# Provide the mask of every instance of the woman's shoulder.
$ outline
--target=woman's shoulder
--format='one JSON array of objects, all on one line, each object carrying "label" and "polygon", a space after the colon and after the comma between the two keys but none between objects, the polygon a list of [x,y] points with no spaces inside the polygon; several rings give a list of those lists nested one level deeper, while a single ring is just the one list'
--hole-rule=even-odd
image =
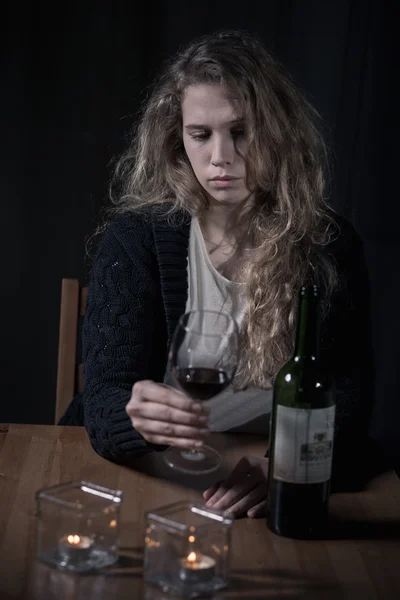
[{"label": "woman's shoulder", "polygon": [[187,229],[190,221],[190,217],[182,211],[175,211],[171,213],[166,206],[147,206],[142,208],[115,213],[106,222],[100,230],[101,233],[99,243],[100,247],[107,248],[122,246],[128,253],[135,252],[140,248],[150,251],[154,250],[155,238],[168,232],[173,235],[183,229]]},{"label": "woman's shoulder", "polygon": [[329,257],[334,263],[337,270],[338,284],[336,291],[339,295],[344,293],[350,302],[354,302],[351,298],[365,292],[364,291],[368,285],[369,275],[364,249],[364,244],[362,238],[352,223],[342,215],[335,213],[334,217],[336,233],[326,248]]},{"label": "woman's shoulder", "polygon": [[102,252],[106,251],[111,252],[116,251],[117,248],[122,248],[129,251],[137,246],[150,246],[151,240],[149,225],[144,215],[130,211],[125,211],[120,213],[116,213],[109,215],[106,221],[98,229],[98,238],[97,242],[99,251]]},{"label": "woman's shoulder", "polygon": [[120,234],[129,231],[145,232],[161,225],[173,229],[178,227],[187,225],[191,217],[185,212],[181,210],[176,210],[172,211],[170,205],[154,205],[142,207],[132,210],[127,210],[114,215],[108,226],[111,232],[115,234]]},{"label": "woman's shoulder", "polygon": [[122,212],[115,212],[108,221],[105,227],[105,232],[118,237],[119,235],[134,231],[137,232],[144,232],[149,229],[151,224],[153,211],[148,208],[143,209],[131,210],[125,210]]}]

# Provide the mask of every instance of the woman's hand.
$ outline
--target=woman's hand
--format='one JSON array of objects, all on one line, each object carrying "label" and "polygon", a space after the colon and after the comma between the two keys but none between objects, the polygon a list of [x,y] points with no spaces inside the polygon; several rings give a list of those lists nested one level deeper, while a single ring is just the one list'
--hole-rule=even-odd
[{"label": "woman's hand", "polygon": [[155,444],[177,446],[183,448],[197,448],[203,445],[203,438],[209,433],[208,426],[208,418],[209,410],[204,404],[194,401],[178,390],[147,380],[134,383],[131,398],[126,407],[126,411],[131,419],[133,427],[141,434],[146,441]]},{"label": "woman's hand", "polygon": [[226,510],[231,513],[235,518],[245,514],[249,517],[258,517],[265,516],[266,512],[267,483],[268,473],[268,458],[260,458],[259,457],[243,457],[226,480],[218,483],[204,492],[203,495],[207,506],[222,510]]}]

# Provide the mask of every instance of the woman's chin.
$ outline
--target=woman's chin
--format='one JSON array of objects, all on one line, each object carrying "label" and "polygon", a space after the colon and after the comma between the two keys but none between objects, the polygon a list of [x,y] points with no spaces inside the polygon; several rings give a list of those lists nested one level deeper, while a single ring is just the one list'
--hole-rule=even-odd
[{"label": "woman's chin", "polygon": [[251,199],[252,194],[249,193],[241,195],[234,195],[227,193],[229,192],[221,193],[222,192],[216,193],[214,192],[213,194],[209,193],[208,194],[211,206],[224,206],[228,207],[241,206],[252,200]]}]

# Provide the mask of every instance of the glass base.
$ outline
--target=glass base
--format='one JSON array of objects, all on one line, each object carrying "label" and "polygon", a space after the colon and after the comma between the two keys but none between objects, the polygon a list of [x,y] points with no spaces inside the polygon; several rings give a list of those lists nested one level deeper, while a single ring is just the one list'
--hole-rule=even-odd
[{"label": "glass base", "polygon": [[150,577],[145,577],[145,580],[149,583],[160,588],[163,592],[177,594],[183,598],[196,598],[200,596],[209,595],[216,591],[226,587],[228,582],[220,576],[215,576],[207,582],[192,584],[187,584],[171,573],[159,573]]},{"label": "glass base", "polygon": [[221,458],[217,451],[208,446],[204,446],[199,450],[188,450],[175,447],[171,447],[164,452],[164,459],[168,466],[185,473],[192,474],[208,474],[218,469],[221,464]]},{"label": "glass base", "polygon": [[78,573],[100,569],[115,564],[118,559],[118,555],[114,552],[109,552],[105,550],[93,549],[87,557],[81,560],[71,559],[65,559],[56,549],[52,552],[44,553],[39,555],[38,558],[41,561],[58,568],[58,569],[70,571]]}]

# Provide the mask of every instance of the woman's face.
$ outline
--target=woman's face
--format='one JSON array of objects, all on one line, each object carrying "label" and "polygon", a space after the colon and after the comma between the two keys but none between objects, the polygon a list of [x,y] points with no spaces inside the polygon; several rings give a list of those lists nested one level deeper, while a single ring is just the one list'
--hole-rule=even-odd
[{"label": "woman's face", "polygon": [[252,193],[246,186],[246,171],[244,157],[246,150],[246,142],[244,126],[241,116],[236,114],[223,85],[217,85],[199,84],[190,86],[186,89],[182,103],[183,144],[196,178],[214,203],[231,205],[240,204],[250,199]]}]

